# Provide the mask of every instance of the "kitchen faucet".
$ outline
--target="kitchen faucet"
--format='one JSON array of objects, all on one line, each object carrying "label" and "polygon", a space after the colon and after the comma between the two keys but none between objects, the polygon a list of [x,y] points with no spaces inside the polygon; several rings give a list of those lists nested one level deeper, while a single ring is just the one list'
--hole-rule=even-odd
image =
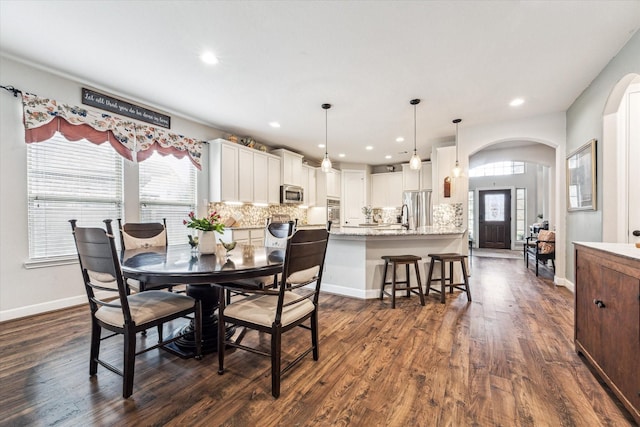
[{"label": "kitchen faucet", "polygon": [[407,212],[406,218],[406,222],[402,222],[401,225],[402,228],[406,228],[408,231],[409,227],[409,211],[408,206],[407,204],[403,204],[401,208],[401,222],[403,217],[404,219],[404,211],[406,207],[406,214]]}]

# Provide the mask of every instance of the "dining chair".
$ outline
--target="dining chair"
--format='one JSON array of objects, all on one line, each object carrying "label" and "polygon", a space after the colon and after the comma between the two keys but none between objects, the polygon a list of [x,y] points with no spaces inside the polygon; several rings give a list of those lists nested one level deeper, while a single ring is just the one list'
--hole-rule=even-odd
[{"label": "dining chair", "polygon": [[[289,221],[287,222],[269,222],[265,228],[265,233],[264,246],[268,248],[278,248],[283,250],[286,248],[287,240],[291,235],[295,229],[295,221]],[[253,278],[241,279],[227,283],[219,283],[219,285],[240,288],[258,288],[262,289],[276,286],[278,282],[280,274],[270,276],[262,276]],[[227,303],[229,303],[229,297],[232,292],[227,292]]]},{"label": "dining chair", "polygon": [[[163,218],[162,223],[158,222],[142,223],[122,223],[122,219],[117,218],[120,238],[120,245],[123,250],[127,250],[145,248],[166,248],[168,244],[168,240],[166,226],[166,219]],[[159,284],[149,285],[144,282],[134,279],[127,278],[126,283],[130,289],[136,292],[142,292],[149,289],[165,289],[172,290],[173,285],[165,284]]]},{"label": "dining chair", "polygon": [[[281,279],[276,289],[239,289],[250,295],[226,305],[224,295],[229,289],[225,286],[220,286],[218,328],[218,337],[219,375],[224,373],[225,346],[236,348],[271,357],[272,396],[278,398],[280,393],[281,376],[303,359],[307,354],[312,353],[314,361],[319,359],[318,335],[318,300],[329,233],[328,229],[298,229],[287,241]],[[301,327],[311,331],[311,345],[285,366],[281,367],[282,349],[282,334],[297,327]],[[235,325],[269,334],[271,340],[270,351],[264,351],[259,348],[242,345],[241,340],[245,335],[243,330],[236,341],[225,336],[225,325]]]},{"label": "dining chair", "polygon": [[[164,291],[152,290],[129,295],[123,277],[117,253],[110,220],[105,220],[106,229],[99,228],[77,227],[77,220],[70,221],[91,313],[90,376],[96,375],[98,364],[123,377],[123,397],[128,398],[133,392],[135,356],[156,348],[162,348],[174,353],[168,345],[186,334],[179,335],[167,340],[163,340],[163,323],[180,318],[188,314],[194,314],[194,330],[196,345],[196,358],[201,359],[202,319],[200,302],[188,296]],[[124,335],[124,361],[122,370],[99,358],[101,341],[119,334]],[[158,334],[158,344],[148,347],[136,353],[136,334],[157,326]],[[103,338],[102,333],[103,328],[114,333]]]}]

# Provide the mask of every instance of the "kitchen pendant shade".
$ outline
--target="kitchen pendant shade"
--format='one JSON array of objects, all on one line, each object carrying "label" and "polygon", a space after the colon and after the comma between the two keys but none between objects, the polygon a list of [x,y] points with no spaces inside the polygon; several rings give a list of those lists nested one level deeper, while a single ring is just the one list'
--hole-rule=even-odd
[{"label": "kitchen pendant shade", "polygon": [[416,105],[420,103],[420,99],[411,99],[410,104],[414,106],[414,147],[413,154],[409,162],[409,166],[411,170],[419,170],[421,167],[421,160],[417,153],[416,130]]},{"label": "kitchen pendant shade", "polygon": [[331,172],[332,166],[331,160],[329,159],[328,152],[328,109],[331,108],[331,104],[326,103],[321,106],[325,111],[325,154],[321,164],[321,171],[325,173]]},{"label": "kitchen pendant shade", "polygon": [[321,164],[321,171],[326,173],[330,172],[332,168],[332,164],[330,158],[329,160],[328,154],[325,153],[325,156]]},{"label": "kitchen pendant shade", "polygon": [[415,153],[414,153],[411,158],[409,163],[410,169],[415,170],[419,170],[421,167],[421,160],[419,156]]}]

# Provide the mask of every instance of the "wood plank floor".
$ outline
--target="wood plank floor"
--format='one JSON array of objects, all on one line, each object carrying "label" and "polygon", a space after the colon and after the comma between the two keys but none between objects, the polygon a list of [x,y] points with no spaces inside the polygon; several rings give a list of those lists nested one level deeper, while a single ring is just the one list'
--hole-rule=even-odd
[{"label": "wood plank floor", "polygon": [[[471,282],[473,302],[468,304],[464,293],[447,294],[447,305],[441,305],[433,295],[422,308],[416,296],[398,299],[396,310],[390,310],[388,301],[361,300],[329,295],[321,297],[321,335],[320,360],[314,363],[310,356],[284,377],[281,397],[275,401],[270,394],[269,359],[239,351],[228,353],[226,374],[218,376],[216,354],[206,356],[202,361],[180,359],[157,349],[138,357],[133,397],[121,399],[122,378],[100,367],[96,377],[88,376],[89,320],[88,307],[79,307],[0,324],[0,425],[23,426],[78,425],[266,426],[632,426],[634,421],[576,354],[573,345],[573,295],[564,288],[556,288],[548,277],[539,278],[519,260],[473,257]],[[306,343],[308,332],[300,330],[284,336],[285,359]],[[103,341],[102,355],[118,364],[121,357],[121,339]],[[267,340],[257,335],[246,337],[257,343]],[[153,332],[138,342],[153,342]]]}]

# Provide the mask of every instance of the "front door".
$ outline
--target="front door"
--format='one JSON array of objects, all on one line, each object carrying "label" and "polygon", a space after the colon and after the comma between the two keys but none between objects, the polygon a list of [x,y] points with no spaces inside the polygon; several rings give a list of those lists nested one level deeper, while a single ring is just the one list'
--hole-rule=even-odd
[{"label": "front door", "polygon": [[479,191],[479,248],[507,249],[511,248],[511,190],[487,190],[485,191]]}]

